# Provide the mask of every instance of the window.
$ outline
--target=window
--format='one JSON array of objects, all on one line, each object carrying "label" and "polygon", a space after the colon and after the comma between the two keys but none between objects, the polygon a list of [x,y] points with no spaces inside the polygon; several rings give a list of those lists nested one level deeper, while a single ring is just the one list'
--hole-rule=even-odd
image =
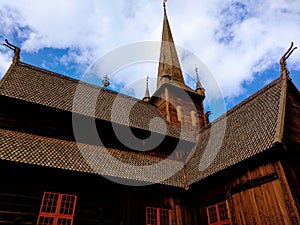
[{"label": "window", "polygon": [[76,204],[77,196],[73,195],[54,193],[49,192],[45,192],[42,201],[38,218],[37,225],[72,225],[74,216],[75,208]]},{"label": "window", "polygon": [[192,110],[190,113],[191,114],[191,118],[192,126],[196,126],[197,124],[197,113],[196,112]]},{"label": "window", "polygon": [[157,208],[151,207],[147,207],[146,210],[146,225],[169,225],[170,214],[170,210],[169,209]]},{"label": "window", "polygon": [[206,208],[208,219],[208,224],[211,225],[228,225],[230,224],[228,211],[226,202],[224,202],[210,206]]},{"label": "window", "polygon": [[177,117],[178,121],[181,121],[182,123],[182,110],[180,106],[178,106],[176,107],[177,113]]}]

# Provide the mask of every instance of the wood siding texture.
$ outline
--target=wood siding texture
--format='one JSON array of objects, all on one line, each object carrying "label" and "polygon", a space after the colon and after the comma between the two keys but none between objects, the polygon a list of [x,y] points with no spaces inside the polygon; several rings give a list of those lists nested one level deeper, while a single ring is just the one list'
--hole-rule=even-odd
[{"label": "wood siding texture", "polygon": [[287,95],[287,110],[285,120],[285,128],[284,133],[285,131],[284,137],[285,141],[290,142],[292,142],[300,151],[300,98],[300,94],[296,87],[294,86],[292,82],[288,82],[289,87]]},{"label": "wood siding texture", "polygon": [[282,165],[284,169],[289,185],[291,189],[292,194],[295,200],[296,205],[298,209],[298,213],[300,213],[300,181],[299,177],[300,171],[300,166],[299,161],[300,163],[300,157],[299,153],[295,152],[294,153],[288,156],[287,159],[282,162]]},{"label": "wood siding texture", "polygon": [[233,224],[245,224],[249,225],[254,224],[268,224],[272,225],[276,224],[289,225],[295,225],[300,223],[299,217],[295,203],[291,193],[283,170],[280,162],[278,162],[273,164],[269,163],[252,170],[250,170],[244,175],[235,180],[231,187],[231,194],[229,197],[229,203],[231,211],[231,217]]},{"label": "wood siding texture", "polygon": [[28,165],[5,162],[0,162],[0,170],[8,172],[0,174],[1,185],[0,186],[0,224],[16,224],[18,219],[19,224],[25,225],[36,224],[44,191],[65,194],[77,195],[77,201],[74,219],[74,225],[137,225],[146,224],[146,207],[152,207],[165,208],[171,210],[171,225],[181,225],[194,224],[192,215],[185,197],[183,189],[160,185],[154,185],[137,187],[131,186],[125,186],[108,180],[98,175],[88,175],[81,173],[50,168],[45,168]]},{"label": "wood siding texture", "polygon": [[[202,100],[200,95],[198,99],[193,99],[188,97],[188,94],[184,94],[187,96],[180,96],[175,92],[173,88],[170,90],[166,91],[162,93],[161,97],[156,99],[157,100],[153,103],[157,106],[158,110],[170,124],[174,125],[172,126],[183,127],[195,131],[197,128],[192,126],[191,110],[195,111],[195,112],[198,117],[198,122],[199,128],[203,128],[205,126],[204,117],[204,110]],[[177,106],[181,106],[182,117],[182,121],[178,121]]]}]

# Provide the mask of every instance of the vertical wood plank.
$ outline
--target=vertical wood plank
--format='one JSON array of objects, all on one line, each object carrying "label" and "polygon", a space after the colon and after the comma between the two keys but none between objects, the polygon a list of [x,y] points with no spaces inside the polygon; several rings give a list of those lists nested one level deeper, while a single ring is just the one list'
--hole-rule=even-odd
[{"label": "vertical wood plank", "polygon": [[284,197],[285,204],[287,208],[289,217],[291,221],[291,224],[296,225],[300,224],[300,220],[297,208],[294,200],[288,183],[282,166],[280,161],[278,161],[275,165],[276,171],[279,177],[279,180]]}]

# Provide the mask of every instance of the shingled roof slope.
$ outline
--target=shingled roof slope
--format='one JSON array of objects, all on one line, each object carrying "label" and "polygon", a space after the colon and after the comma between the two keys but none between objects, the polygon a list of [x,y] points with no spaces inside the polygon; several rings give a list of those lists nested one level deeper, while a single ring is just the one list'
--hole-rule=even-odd
[{"label": "shingled roof slope", "polygon": [[211,127],[202,131],[199,136],[198,144],[196,148],[195,152],[187,164],[187,169],[189,178],[189,184],[191,184],[236,164],[241,162],[273,147],[279,140],[277,135],[281,125],[281,111],[283,107],[282,103],[283,93],[286,92],[285,87],[286,80],[279,78],[267,86],[245,100],[212,123]]},{"label": "shingled roof slope", "polygon": [[[18,99],[68,111],[77,113],[120,124],[145,130],[149,130],[149,124],[151,120],[151,131],[163,134],[166,132],[161,125],[163,117],[154,105],[146,103],[138,99],[134,98],[115,92],[103,89],[99,87],[67,77],[23,63],[13,63],[4,77],[0,82],[0,95]],[[167,135],[170,136],[189,140],[192,138],[187,131],[183,132],[179,129],[171,126],[166,123],[167,129]],[[155,121],[151,119],[156,118]]]},{"label": "shingled roof slope", "polygon": [[109,177],[122,178],[127,180],[144,182],[149,183],[162,183],[174,186],[183,187],[182,175],[179,172],[175,177],[168,179],[183,167],[183,163],[181,162],[139,153],[129,152],[103,147],[46,137],[3,129],[0,129],[0,159],[3,160],[61,169],[80,172],[96,174]]}]

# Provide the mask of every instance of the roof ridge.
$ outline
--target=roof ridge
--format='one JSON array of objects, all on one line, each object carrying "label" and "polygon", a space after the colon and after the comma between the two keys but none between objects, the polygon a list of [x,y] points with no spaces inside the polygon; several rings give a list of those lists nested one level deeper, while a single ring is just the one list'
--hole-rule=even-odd
[{"label": "roof ridge", "polygon": [[32,69],[49,74],[50,75],[51,75],[64,79],[78,83],[80,82],[80,83],[97,88],[101,88],[102,87],[92,84],[88,83],[84,81],[81,81],[81,80],[70,77],[67,76],[62,74],[45,69],[29,64],[28,63],[20,62],[20,65]]},{"label": "roof ridge", "polygon": [[278,111],[279,116],[278,117],[276,129],[276,134],[274,140],[274,144],[278,142],[278,143],[282,143],[283,142],[283,138],[285,123],[286,114],[287,96],[287,91],[288,87],[287,86],[288,76],[281,76],[282,87],[280,95],[280,99]]},{"label": "roof ridge", "polygon": [[283,79],[280,77],[278,77],[270,83],[265,86],[248,97],[233,107],[231,108],[216,119],[209,124],[209,125],[204,127],[200,132],[200,133],[207,129],[208,128],[212,125],[223,119],[224,117],[229,115],[243,106],[247,104],[254,99],[264,92],[268,90],[270,88],[275,85]]},{"label": "roof ridge", "polygon": [[105,90],[100,86],[93,84],[77,79],[55,72],[45,69],[29,64],[28,63],[20,62],[19,64],[22,66],[30,68],[41,72],[46,73],[50,75],[55,76],[62,79],[65,79],[72,82],[80,84],[97,89],[100,89],[107,92],[118,95],[122,95],[122,96],[133,100],[137,100],[139,102],[143,102],[141,103],[148,104],[144,102],[141,99],[130,96],[119,92],[107,89]]},{"label": "roof ridge", "polygon": [[281,79],[279,76],[278,78],[277,78],[270,83],[260,89],[236,105],[228,110],[226,114],[231,113],[241,107],[245,104],[257,97],[258,95],[264,92],[270,88],[270,87],[275,85],[282,80]]}]

